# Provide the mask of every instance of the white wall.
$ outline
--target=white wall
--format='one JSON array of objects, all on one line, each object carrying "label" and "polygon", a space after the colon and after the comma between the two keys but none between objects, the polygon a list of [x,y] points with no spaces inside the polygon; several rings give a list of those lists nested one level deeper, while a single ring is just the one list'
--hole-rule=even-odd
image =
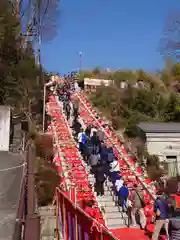
[{"label": "white wall", "polygon": [[102,85],[109,86],[114,82],[112,80],[100,79],[86,78],[84,78],[84,85],[87,86],[85,85],[96,86],[101,86]]},{"label": "white wall", "polygon": [[0,106],[0,151],[9,151],[10,132],[10,108],[6,106]]},{"label": "white wall", "polygon": [[166,133],[162,134],[147,134],[147,149],[150,154],[154,154],[159,156],[160,158],[160,160],[164,161],[166,158],[166,156],[177,156],[177,160],[179,160],[180,162],[180,134],[178,133],[173,134],[175,133],[168,134],[170,133]]}]

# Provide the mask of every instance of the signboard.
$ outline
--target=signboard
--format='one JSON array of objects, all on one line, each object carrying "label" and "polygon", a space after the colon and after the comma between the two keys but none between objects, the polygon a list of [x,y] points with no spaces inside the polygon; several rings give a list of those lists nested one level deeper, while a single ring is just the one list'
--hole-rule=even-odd
[{"label": "signboard", "polygon": [[113,80],[98,79],[86,78],[84,78],[84,85],[97,86],[103,85],[106,86],[110,86],[113,82]]}]

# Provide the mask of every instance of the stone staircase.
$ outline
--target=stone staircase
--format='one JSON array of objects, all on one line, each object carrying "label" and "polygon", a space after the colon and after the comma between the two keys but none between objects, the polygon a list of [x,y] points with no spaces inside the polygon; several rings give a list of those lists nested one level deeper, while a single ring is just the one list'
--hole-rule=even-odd
[{"label": "stone staircase", "polygon": [[[104,214],[104,218],[106,225],[109,229],[115,229],[124,228],[128,227],[128,218],[127,214],[122,212],[122,208],[118,206],[116,206],[115,202],[115,198],[114,194],[112,190],[112,184],[110,181],[106,180],[106,183],[104,188],[105,190],[105,195],[102,197],[96,197],[98,204],[98,205]],[[79,154],[82,160],[84,166],[85,166],[88,173],[88,178],[90,185],[91,183],[93,187],[94,186],[95,180],[94,175],[90,173],[90,171],[91,167],[87,165],[87,163],[83,161],[83,159],[79,151]],[[82,119],[80,119],[80,121],[83,127],[85,127],[85,126]],[[58,105],[62,108],[62,103],[58,101]],[[72,130],[69,126],[69,132],[70,130],[72,135]],[[96,196],[96,191],[95,194]]]},{"label": "stone staircase", "polygon": [[[116,206],[116,201],[115,203],[116,198],[112,190],[112,184],[110,181],[106,180],[104,190],[105,188],[105,193],[103,197],[99,197],[99,195],[97,198],[99,205],[100,208],[104,210],[104,218],[106,225],[109,229],[116,229],[128,227],[128,216],[127,214],[122,212],[122,208],[118,206]],[[91,184],[94,185],[95,181],[93,174],[92,175],[89,171],[89,167],[87,167],[87,169],[89,173],[88,179]]]},{"label": "stone staircase", "polygon": [[[40,206],[39,211],[41,218],[41,231],[40,240],[53,240],[57,239],[55,235],[56,223],[56,217],[54,213],[55,213],[55,207],[53,206],[44,206],[46,207],[41,207]],[[59,240],[63,240],[62,234],[60,228],[59,236]]]}]

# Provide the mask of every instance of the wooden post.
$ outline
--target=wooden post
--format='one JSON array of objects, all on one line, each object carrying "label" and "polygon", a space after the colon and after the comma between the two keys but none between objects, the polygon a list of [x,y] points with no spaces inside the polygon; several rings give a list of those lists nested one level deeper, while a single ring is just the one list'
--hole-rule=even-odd
[{"label": "wooden post", "polygon": [[79,237],[78,224],[77,213],[75,213],[75,227],[76,235],[76,239],[79,239]]},{"label": "wooden post", "polygon": [[34,215],[28,215],[26,219],[25,232],[25,240],[40,240],[40,216],[36,214],[32,214]]},{"label": "wooden post", "polygon": [[31,142],[28,147],[27,157],[29,158],[27,159],[28,165],[28,187],[27,191],[28,201],[27,205],[28,207],[28,216],[30,213],[30,215],[34,213],[35,207],[35,181],[34,177],[35,163],[36,157],[35,152],[35,148],[33,144]]},{"label": "wooden post", "polygon": [[28,171],[27,190],[27,215],[25,221],[25,240],[31,240],[31,239],[35,240],[39,240],[40,238],[40,217],[39,215],[35,213],[36,209],[35,192],[35,179],[34,175],[35,171],[35,163],[36,159],[35,148],[34,144],[30,140],[27,150],[27,163]]},{"label": "wooden post", "polygon": [[65,240],[69,239],[67,237],[67,233],[66,228],[67,230],[66,222],[67,224],[66,213],[66,209],[64,201],[64,196],[63,199],[63,205],[62,203],[63,211],[63,228],[64,236],[64,240]]},{"label": "wooden post", "polygon": [[59,205],[58,196],[58,192],[56,192],[56,200],[55,198],[56,204],[56,239],[59,240],[59,226],[58,222],[59,218]]}]

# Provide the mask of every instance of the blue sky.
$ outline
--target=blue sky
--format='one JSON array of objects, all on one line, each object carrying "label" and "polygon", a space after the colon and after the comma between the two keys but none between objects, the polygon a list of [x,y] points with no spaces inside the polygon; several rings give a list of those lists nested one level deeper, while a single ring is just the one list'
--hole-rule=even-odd
[{"label": "blue sky", "polygon": [[57,37],[49,43],[43,44],[42,49],[42,62],[47,71],[54,71],[64,73],[77,69],[79,66],[79,59],[78,52],[82,52],[82,68],[92,68],[98,66],[105,68],[110,68],[114,69],[121,68],[127,68],[131,69],[142,68],[148,71],[153,71],[163,66],[163,60],[157,50],[160,40],[163,35],[163,27],[168,14],[180,9],[180,0],[103,0],[61,0],[59,20]]}]

